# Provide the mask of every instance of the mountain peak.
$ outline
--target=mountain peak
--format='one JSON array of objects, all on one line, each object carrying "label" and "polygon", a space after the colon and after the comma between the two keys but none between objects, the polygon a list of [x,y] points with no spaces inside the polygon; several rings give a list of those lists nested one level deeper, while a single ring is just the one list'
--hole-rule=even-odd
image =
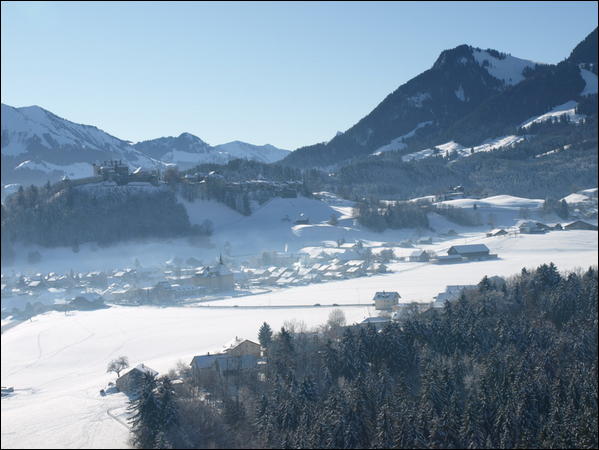
[{"label": "mountain peak", "polygon": [[176,138],[181,139],[185,139],[189,141],[199,141],[203,143],[204,143],[204,141],[198,137],[192,134],[187,132],[183,132]]},{"label": "mountain peak", "polygon": [[568,60],[576,64],[591,64],[595,66],[595,72],[596,72],[598,45],[598,37],[597,28],[595,28],[587,37],[574,48],[569,57]]},{"label": "mountain peak", "polygon": [[433,65],[433,69],[445,69],[449,67],[454,66],[457,64],[465,65],[470,62],[473,62],[472,51],[472,47],[465,44],[463,44],[452,49],[445,50],[441,52],[441,53]]}]

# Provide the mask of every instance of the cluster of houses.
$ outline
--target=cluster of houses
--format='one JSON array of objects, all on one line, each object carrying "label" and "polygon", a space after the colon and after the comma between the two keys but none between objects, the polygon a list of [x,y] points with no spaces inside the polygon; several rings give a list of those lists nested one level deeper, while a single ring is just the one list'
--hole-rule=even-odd
[{"label": "cluster of houses", "polygon": [[[261,373],[267,361],[263,356],[263,349],[259,344],[247,339],[237,337],[228,343],[218,352],[194,356],[190,362],[191,373],[194,378],[199,380],[205,377],[218,376],[226,377],[246,372],[256,371]],[[142,363],[118,377],[115,383],[118,390],[130,396],[138,395],[143,384],[144,378],[148,375],[155,377],[159,373]]]},{"label": "cluster of houses", "polygon": [[520,233],[521,234],[543,234],[551,231],[574,230],[590,230],[597,231],[598,227],[582,220],[577,220],[564,225],[558,223],[554,225],[548,225],[538,221],[528,220],[519,223],[517,229],[507,230],[504,228],[497,228],[486,233],[486,237],[504,236],[504,235]]},{"label": "cluster of houses", "polygon": [[[233,273],[223,261],[221,257],[218,264],[211,266],[181,267],[177,264],[171,263],[169,268],[159,273],[158,281],[148,286],[140,287],[139,279],[132,279],[127,276],[128,283],[109,287],[105,293],[114,301],[122,303],[145,304],[162,304],[200,296],[223,292],[229,292],[235,290],[235,278]],[[134,269],[127,269],[122,276],[135,271]],[[151,280],[157,280],[156,275]],[[148,282],[148,277],[143,279]]]},{"label": "cluster of houses", "polygon": [[329,260],[320,262],[316,261],[310,265],[295,264],[290,267],[271,266],[266,268],[246,268],[242,271],[246,276],[247,283],[248,287],[272,286],[294,286],[367,276],[375,274],[386,273],[388,269],[386,265],[380,263],[362,260],[350,260],[344,261],[338,258],[334,258]]},{"label": "cluster of houses", "polygon": [[[235,288],[234,273],[225,265],[221,259],[218,264],[211,266],[183,267],[171,264],[165,270],[158,267],[138,267],[107,271],[94,271],[83,273],[58,274],[53,272],[45,274],[39,273],[32,275],[2,274],[1,284],[2,304],[2,314],[16,313],[27,310],[28,314],[33,313],[38,314],[57,307],[53,305],[67,305],[74,309],[92,309],[99,296],[114,303],[131,304],[159,304],[170,303],[189,298],[220,292],[229,292]],[[82,299],[91,298],[86,306]]]},{"label": "cluster of houses", "polygon": [[542,234],[550,231],[557,230],[590,230],[597,231],[598,227],[596,226],[581,220],[577,220],[564,225],[558,223],[553,226],[550,226],[538,221],[526,221],[519,224],[518,231],[523,234]]},{"label": "cluster of houses", "polygon": [[[377,330],[382,329],[387,323],[398,320],[405,316],[407,312],[423,312],[432,308],[442,308],[448,302],[454,302],[458,300],[465,291],[476,289],[478,285],[447,285],[444,291],[435,296],[433,302],[406,302],[400,303],[401,296],[395,291],[384,291],[376,292],[373,298],[375,309],[381,315],[370,317],[365,319],[358,325],[363,326],[374,325]],[[502,277],[496,276],[488,277],[488,282],[498,288],[505,285],[505,281]]]}]

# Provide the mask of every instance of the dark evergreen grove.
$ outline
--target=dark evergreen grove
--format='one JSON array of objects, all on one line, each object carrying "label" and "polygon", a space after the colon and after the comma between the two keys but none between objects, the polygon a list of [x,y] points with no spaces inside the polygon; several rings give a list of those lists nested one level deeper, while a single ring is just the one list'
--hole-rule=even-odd
[{"label": "dark evergreen grove", "polygon": [[[263,377],[252,374],[196,379],[184,367],[178,371],[183,380],[176,398],[169,399],[169,425],[163,423],[165,404],[146,393],[147,401],[134,404],[133,442],[139,447],[229,448],[596,448],[598,444],[597,342],[598,268],[561,275],[552,263],[513,277],[503,286],[484,278],[477,288],[441,309],[412,314],[378,332],[373,328],[347,327],[336,331],[323,326],[317,333],[293,332],[282,328],[266,346],[267,368]],[[160,390],[150,387],[156,396]]]},{"label": "dark evergreen grove", "polygon": [[187,235],[194,232],[184,206],[177,202],[174,193],[167,189],[155,188],[151,190],[129,189],[125,186],[117,186],[110,190],[104,191],[71,186],[67,183],[37,187],[32,185],[7,198],[2,207],[2,240],[47,246],[71,246],[75,248],[82,243],[92,241],[102,244],[108,244],[124,240],[151,237],[169,237]]},{"label": "dark evergreen grove", "polygon": [[467,210],[463,208],[458,208],[447,205],[436,205],[425,202],[418,202],[400,201],[386,204],[382,202],[372,199],[364,199],[356,204],[357,219],[359,223],[375,231],[383,231],[387,229],[416,228],[430,229],[429,221],[427,214],[433,212],[444,216],[454,223],[466,226],[475,226],[481,224],[481,219],[475,210]]}]

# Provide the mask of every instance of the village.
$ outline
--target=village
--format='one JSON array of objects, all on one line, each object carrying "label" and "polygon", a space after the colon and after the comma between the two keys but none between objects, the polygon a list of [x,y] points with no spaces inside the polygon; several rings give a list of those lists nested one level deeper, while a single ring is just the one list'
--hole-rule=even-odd
[{"label": "village", "polygon": [[[439,249],[439,244],[453,242],[458,233],[453,232],[437,243],[431,236],[399,242],[367,243],[361,240],[346,242],[342,239],[296,252],[282,251],[265,251],[254,256],[238,257],[231,256],[231,249],[227,247],[215,263],[207,264],[195,257],[184,259],[175,256],[158,266],[145,266],[136,257],[132,267],[102,271],[26,274],[4,272],[1,277],[2,317],[11,316],[25,318],[48,311],[87,310],[105,308],[107,304],[128,305],[182,305],[267,292],[277,289],[391,273],[402,266],[397,263],[455,264],[497,259],[499,255],[492,253],[485,243],[453,245]],[[495,229],[486,233],[486,239],[507,238],[521,235],[578,230],[597,230],[596,226],[580,220],[565,224],[547,225],[538,221],[523,220],[514,227]]]}]

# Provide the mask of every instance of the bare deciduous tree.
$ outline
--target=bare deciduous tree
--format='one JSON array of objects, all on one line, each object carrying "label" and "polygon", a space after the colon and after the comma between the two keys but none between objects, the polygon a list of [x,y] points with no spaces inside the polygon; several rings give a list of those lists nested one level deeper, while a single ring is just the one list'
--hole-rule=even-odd
[{"label": "bare deciduous tree", "polygon": [[109,362],[107,369],[107,373],[114,372],[117,374],[117,377],[120,377],[120,372],[126,368],[129,367],[129,362],[127,357],[125,356],[121,356]]}]

